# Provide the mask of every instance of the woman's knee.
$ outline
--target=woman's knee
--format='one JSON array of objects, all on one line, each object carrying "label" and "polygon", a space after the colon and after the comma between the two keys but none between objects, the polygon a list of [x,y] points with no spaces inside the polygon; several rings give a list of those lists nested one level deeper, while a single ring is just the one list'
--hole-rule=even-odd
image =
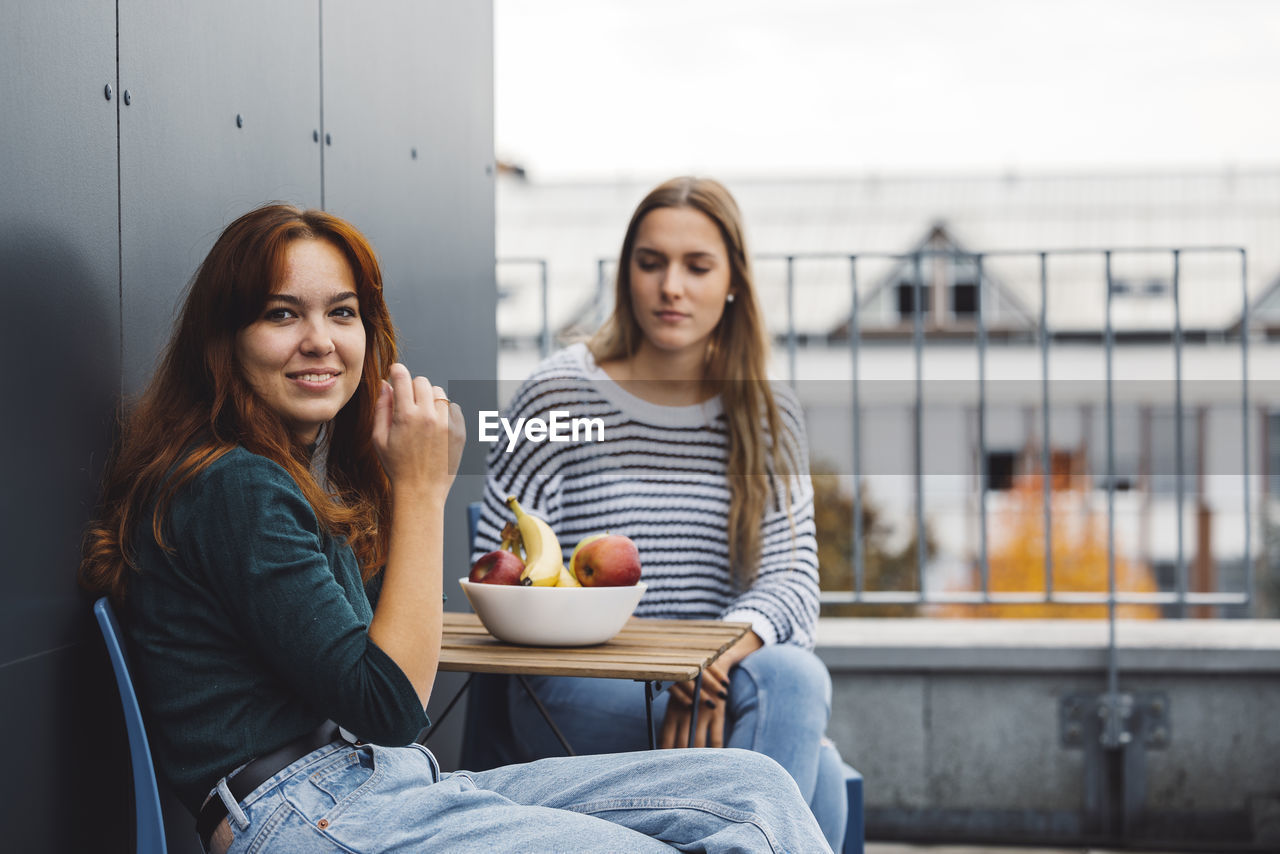
[{"label": "woman's knee", "polygon": [[832,688],[830,675],[824,663],[811,651],[794,646],[773,644],[759,649],[737,664],[754,680],[758,689],[770,692],[783,692],[798,699],[802,698],[821,703],[830,708]]},{"label": "woman's knee", "polygon": [[752,750],[737,748],[724,748],[718,750],[698,752],[699,773],[707,772],[731,781],[753,780],[762,782],[765,791],[770,791],[773,787],[783,782],[794,783],[786,770],[776,761],[767,755]]}]

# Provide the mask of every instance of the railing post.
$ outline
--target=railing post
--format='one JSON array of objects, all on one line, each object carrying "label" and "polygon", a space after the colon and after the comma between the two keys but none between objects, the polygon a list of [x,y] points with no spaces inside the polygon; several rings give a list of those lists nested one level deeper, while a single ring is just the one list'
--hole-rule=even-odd
[{"label": "railing post", "polygon": [[595,304],[596,312],[595,327],[599,327],[604,321],[606,311],[605,306],[606,283],[605,272],[606,259],[597,259],[597,275]]},{"label": "railing post", "polygon": [[792,388],[796,388],[797,376],[797,337],[795,321],[795,305],[794,264],[795,256],[789,254],[786,258],[786,280],[787,322],[788,328],[787,337],[789,381]]},{"label": "railing post", "polygon": [[851,294],[850,339],[852,379],[852,449],[853,503],[853,537],[852,548],[856,598],[860,600],[863,595],[865,579],[862,515],[861,472],[861,442],[860,425],[861,419],[859,377],[860,324],[857,273],[857,256],[850,256],[850,290]]},{"label": "railing post", "polygon": [[1047,320],[1047,253],[1042,251],[1039,255],[1040,265],[1040,284],[1041,306],[1039,321],[1039,332],[1041,354],[1042,410],[1042,447],[1041,451],[1043,478],[1042,489],[1043,501],[1045,577],[1045,602],[1052,601],[1053,591],[1052,511],[1052,464],[1050,430],[1049,339]]},{"label": "railing post", "polygon": [[1173,267],[1172,292],[1174,307],[1175,391],[1176,517],[1177,552],[1176,575],[1177,597],[1176,613],[1179,618],[1186,617],[1187,571],[1185,555],[1184,510],[1185,493],[1184,466],[1184,411],[1182,369],[1182,340],[1180,282],[1180,253],[1176,248],[1173,252]]},{"label": "railing post", "polygon": [[1250,328],[1250,308],[1247,275],[1247,251],[1240,249],[1242,306],[1241,327],[1242,391],[1242,440],[1244,539],[1244,554],[1246,589],[1250,609],[1256,613],[1255,587],[1256,583],[1255,572],[1252,556],[1252,522],[1251,515],[1250,470],[1249,395],[1248,345]]},{"label": "railing post", "polygon": [[985,298],[983,291],[983,258],[981,254],[974,256],[977,281],[977,297],[978,393],[979,491],[979,529],[980,571],[984,603],[990,601],[990,573],[989,568],[987,495],[989,486],[986,435],[986,331],[984,319]]},{"label": "railing post", "polygon": [[1112,311],[1113,295],[1112,256],[1109,250],[1105,252],[1106,296],[1105,310],[1106,376],[1106,444],[1107,466],[1108,534],[1107,546],[1108,588],[1107,606],[1108,614],[1107,696],[1104,702],[1105,724],[1102,736],[1104,746],[1108,748],[1122,747],[1122,722],[1119,708],[1116,631],[1115,523],[1115,451],[1114,420],[1115,416],[1113,378],[1114,334]]},{"label": "railing post", "polygon": [[549,294],[548,267],[546,259],[540,259],[541,289],[541,307],[542,325],[540,343],[541,356],[545,359],[551,352],[551,337],[549,307]]},{"label": "railing post", "polygon": [[918,250],[914,255],[913,308],[913,344],[915,360],[914,449],[914,482],[916,521],[918,594],[922,602],[925,592],[925,575],[927,558],[925,527],[923,476],[923,310],[922,253]]}]

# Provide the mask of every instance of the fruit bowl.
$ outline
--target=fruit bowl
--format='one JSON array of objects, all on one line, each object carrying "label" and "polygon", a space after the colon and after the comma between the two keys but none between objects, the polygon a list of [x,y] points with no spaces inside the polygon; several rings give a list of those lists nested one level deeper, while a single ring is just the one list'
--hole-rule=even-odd
[{"label": "fruit bowl", "polygon": [[580,588],[546,587],[477,583],[460,578],[459,583],[481,622],[494,637],[511,644],[560,647],[583,646],[604,643],[618,633],[631,615],[646,589],[644,582],[629,586]]}]

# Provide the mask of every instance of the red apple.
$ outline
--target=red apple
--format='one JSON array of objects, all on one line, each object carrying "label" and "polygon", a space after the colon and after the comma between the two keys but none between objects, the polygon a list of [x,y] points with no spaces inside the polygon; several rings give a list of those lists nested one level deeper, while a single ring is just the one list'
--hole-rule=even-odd
[{"label": "red apple", "polygon": [[471,569],[468,580],[472,583],[519,585],[525,566],[524,561],[512,552],[500,549],[485,554],[474,563]]},{"label": "red apple", "polygon": [[585,537],[575,548],[570,563],[570,570],[584,587],[628,586],[636,584],[641,576],[641,565],[637,547],[631,539],[625,536],[605,533]]}]

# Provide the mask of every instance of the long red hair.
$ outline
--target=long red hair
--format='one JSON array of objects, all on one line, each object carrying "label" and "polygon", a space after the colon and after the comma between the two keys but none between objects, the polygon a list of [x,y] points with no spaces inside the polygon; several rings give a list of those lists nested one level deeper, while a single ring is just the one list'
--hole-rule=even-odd
[{"label": "long red hair", "polygon": [[[383,298],[381,272],[370,244],[351,224],[324,212],[275,203],[243,215],[224,230],[195,275],[159,369],[133,409],[122,417],[120,432],[105,474],[99,518],[88,529],[80,571],[82,587],[123,600],[131,570],[136,571],[133,537],[146,535],[141,525],[150,507],[150,535],[164,548],[166,511],[175,493],[237,444],[281,464],[297,483],[324,528],[347,539],[359,559],[366,581],[386,562],[388,533],[379,523],[389,518],[390,488],[372,442],[373,413],[381,382],[396,357],[395,333]],[[366,340],[362,379],[355,393],[327,428],[327,484],[321,485],[310,472],[310,450],[297,439],[282,419],[255,395],[245,379],[236,355],[236,334],[258,317],[284,275],[286,247],[295,240],[324,239],[342,252],[352,269]]]}]

